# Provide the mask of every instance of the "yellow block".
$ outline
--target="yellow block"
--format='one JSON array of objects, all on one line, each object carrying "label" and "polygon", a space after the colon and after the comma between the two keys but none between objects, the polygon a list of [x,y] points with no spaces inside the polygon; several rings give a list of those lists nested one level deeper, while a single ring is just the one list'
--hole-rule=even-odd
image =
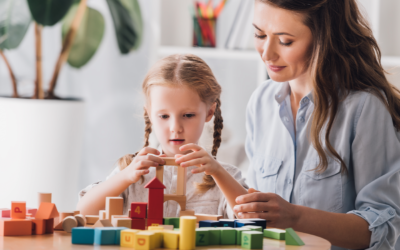
[{"label": "yellow block", "polygon": [[135,246],[135,237],[136,233],[140,232],[140,230],[131,229],[127,229],[125,230],[121,230],[120,243],[121,246],[123,247],[127,247],[134,248]]},{"label": "yellow block", "polygon": [[179,249],[182,250],[191,250],[195,249],[196,238],[196,234],[195,230],[196,228],[197,218],[194,216],[183,216],[181,217],[180,218],[180,229],[181,235],[180,233]]},{"label": "yellow block", "polygon": [[160,231],[164,230],[164,227],[160,226],[149,226],[148,229],[150,231],[159,231],[162,230]]},{"label": "yellow block", "polygon": [[138,250],[151,250],[155,248],[155,243],[156,237],[154,232],[146,231],[142,231],[135,234],[135,249]]},{"label": "yellow block", "polygon": [[174,231],[163,231],[164,236],[163,237],[163,248],[172,249],[177,249],[179,248],[179,244],[180,232]]},{"label": "yellow block", "polygon": [[154,229],[150,232],[153,232],[155,235],[155,248],[162,248],[163,239],[164,235],[163,237],[164,233],[163,235],[164,230],[154,230]]}]

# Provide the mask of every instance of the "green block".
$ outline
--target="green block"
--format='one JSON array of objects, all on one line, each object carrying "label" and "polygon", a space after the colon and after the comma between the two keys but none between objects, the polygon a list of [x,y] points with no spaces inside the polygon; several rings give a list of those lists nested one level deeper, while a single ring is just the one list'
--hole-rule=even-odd
[{"label": "green block", "polygon": [[263,247],[263,233],[258,231],[243,231],[242,233],[241,246],[242,248],[249,249],[262,249]]},{"label": "green block", "polygon": [[280,240],[285,240],[285,235],[286,231],[285,230],[277,229],[264,229],[264,237]]},{"label": "green block", "polygon": [[301,239],[292,228],[287,228],[289,229],[286,229],[285,241],[286,245],[290,245],[299,246],[305,245],[304,243]]},{"label": "green block", "polygon": [[261,226],[257,226],[250,225],[246,226],[243,226],[250,229],[253,231],[258,231],[262,232],[263,228]]},{"label": "green block", "polygon": [[248,228],[244,227],[239,227],[241,228],[235,228],[236,232],[236,245],[241,245],[242,232],[245,231],[252,231]]},{"label": "green block", "polygon": [[196,246],[208,246],[209,244],[209,229],[200,228],[196,228]]},{"label": "green block", "polygon": [[178,228],[174,228],[173,231],[178,231],[179,233],[180,229]]},{"label": "green block", "polygon": [[179,218],[171,217],[167,217],[169,218],[164,218],[164,225],[173,225],[174,227],[174,229],[179,228],[180,220]]},{"label": "green block", "polygon": [[225,227],[221,228],[219,228],[221,231],[221,245],[235,245],[236,243],[236,235],[237,231],[233,228]]},{"label": "green block", "polygon": [[207,228],[209,232],[209,245],[220,245],[221,241],[221,231],[220,229],[212,228]]}]

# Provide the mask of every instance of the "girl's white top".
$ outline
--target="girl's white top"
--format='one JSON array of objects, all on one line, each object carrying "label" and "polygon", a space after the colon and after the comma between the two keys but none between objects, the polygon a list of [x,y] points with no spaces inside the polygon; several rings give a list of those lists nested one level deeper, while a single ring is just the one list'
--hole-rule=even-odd
[{"label": "girl's white top", "polygon": [[[192,174],[191,170],[197,167],[193,166],[188,168],[187,173],[186,196],[187,200],[186,210],[194,210],[196,214],[204,214],[221,215],[225,218],[234,218],[233,212],[229,206],[223,194],[217,185],[216,185],[203,194],[196,192],[195,183],[202,183],[203,179],[204,173],[196,174]],[[155,176],[156,172],[154,167],[151,167],[149,174],[144,175],[145,180],[142,184],[140,179],[137,183],[132,184],[120,195],[124,200],[124,206],[123,213],[127,215],[132,202],[148,202],[148,189],[143,187]],[[172,194],[176,192],[177,184],[177,167],[173,166],[164,166],[164,178],[163,183],[167,189],[163,190],[165,194]],[[180,207],[176,201],[168,201],[164,203],[164,217],[179,217]],[[219,162],[244,188],[249,189],[239,169],[229,164]],[[100,183],[102,181],[98,181],[88,186],[79,192],[79,198],[83,197],[89,190]],[[107,180],[113,176],[120,172],[118,165],[105,180]]]}]

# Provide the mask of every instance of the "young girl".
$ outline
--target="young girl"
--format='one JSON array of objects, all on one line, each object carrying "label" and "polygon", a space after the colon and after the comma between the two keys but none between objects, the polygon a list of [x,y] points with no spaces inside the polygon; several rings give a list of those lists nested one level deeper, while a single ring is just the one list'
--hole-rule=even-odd
[{"label": "young girl", "polygon": [[[106,197],[113,196],[121,196],[124,200],[124,214],[128,213],[131,202],[148,202],[148,189],[143,187],[155,176],[155,167],[166,162],[160,156],[177,157],[193,152],[191,148],[206,158],[214,160],[221,142],[221,131],[223,127],[223,121],[220,108],[221,104],[220,98],[221,88],[207,64],[201,59],[194,55],[172,55],[161,60],[150,69],[143,83],[143,89],[146,99],[144,111],[145,127],[145,143],[144,148],[134,155],[126,155],[119,160],[118,165],[105,181],[93,183],[81,191],[77,208],[83,215],[98,214],[100,210],[104,209]],[[186,189],[187,203],[186,210],[193,210],[197,213],[221,215],[227,218],[233,218],[232,210],[228,209],[227,202],[211,176],[203,174],[196,174],[199,170],[193,164],[187,170],[187,185]],[[197,145],[205,123],[211,120],[214,115],[214,137],[211,155]],[[177,185],[177,169],[173,166],[164,166],[164,176],[165,194],[175,193]],[[240,171],[236,167],[223,163],[219,163],[234,180],[247,188]],[[179,217],[180,208],[176,201],[166,201],[164,205],[164,217]],[[159,150],[148,147],[150,134],[153,130],[161,146]],[[194,145],[189,149],[179,150],[184,145]],[[186,162],[184,167],[189,167]]]}]

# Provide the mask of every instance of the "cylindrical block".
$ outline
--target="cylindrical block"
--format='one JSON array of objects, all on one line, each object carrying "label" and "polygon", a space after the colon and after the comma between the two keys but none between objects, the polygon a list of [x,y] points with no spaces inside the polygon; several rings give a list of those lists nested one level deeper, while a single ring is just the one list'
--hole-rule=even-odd
[{"label": "cylindrical block", "polygon": [[51,203],[52,201],[52,193],[38,193],[38,208],[42,202],[47,202]]},{"label": "cylindrical block", "polygon": [[78,223],[74,216],[69,216],[65,218],[62,222],[62,224],[63,230],[69,233],[73,232],[72,231],[72,227],[73,228],[78,226]]},{"label": "cylindrical block", "polygon": [[180,218],[180,232],[181,232],[179,244],[179,249],[182,250],[191,250],[195,249],[196,237],[196,223],[197,218],[194,216],[183,216],[181,217]]},{"label": "cylindrical block", "polygon": [[74,216],[77,221],[78,225],[78,227],[84,227],[86,224],[86,219],[82,214],[78,214]]}]

